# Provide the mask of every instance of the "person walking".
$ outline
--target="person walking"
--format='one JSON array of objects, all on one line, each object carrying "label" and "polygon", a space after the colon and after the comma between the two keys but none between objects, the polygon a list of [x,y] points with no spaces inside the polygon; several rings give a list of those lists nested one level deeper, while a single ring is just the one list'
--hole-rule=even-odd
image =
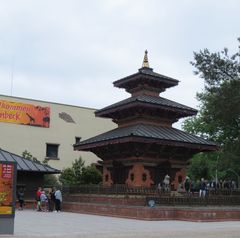
[{"label": "person walking", "polygon": [[202,178],[200,184],[199,197],[204,198],[205,198],[206,194],[207,186],[205,181],[204,178]]},{"label": "person walking", "polygon": [[184,189],[186,193],[187,196],[190,196],[191,192],[191,182],[189,177],[187,175],[184,183]]},{"label": "person walking", "polygon": [[40,197],[42,193],[42,187],[38,187],[38,189],[36,193],[37,208],[37,211],[41,211],[41,204]]},{"label": "person walking", "polygon": [[24,189],[22,188],[20,188],[17,194],[17,196],[19,203],[19,210],[23,210],[24,202]]},{"label": "person walking", "polygon": [[53,188],[49,188],[48,195],[48,211],[50,212],[54,211],[55,199],[55,192]]},{"label": "person walking", "polygon": [[40,197],[41,206],[41,210],[45,212],[46,211],[47,211],[48,198],[47,197],[44,190],[43,190]]},{"label": "person walking", "polygon": [[57,212],[60,212],[61,210],[62,197],[62,193],[61,193],[60,189],[57,189],[55,192],[55,208]]}]

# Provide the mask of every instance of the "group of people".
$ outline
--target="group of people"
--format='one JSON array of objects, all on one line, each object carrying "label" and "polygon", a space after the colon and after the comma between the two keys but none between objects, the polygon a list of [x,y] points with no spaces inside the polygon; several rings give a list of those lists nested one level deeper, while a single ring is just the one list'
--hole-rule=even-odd
[{"label": "group of people", "polygon": [[59,212],[61,211],[62,195],[62,194],[60,190],[61,189],[49,188],[47,192],[40,187],[39,187],[36,193],[37,209],[37,211],[47,211],[52,212],[54,211]]},{"label": "group of people", "polygon": [[[190,177],[186,176],[185,180],[181,182],[179,182],[177,190],[179,192],[184,192],[189,196],[193,195],[194,193],[198,192],[199,196],[203,198],[209,195],[209,191],[216,191],[219,189],[236,189],[237,187],[237,183],[233,180],[219,180],[217,183],[216,180],[207,180],[203,178],[200,179],[202,180],[195,181],[191,180]],[[163,181],[158,184],[157,188],[159,193],[166,192],[170,192],[171,188],[170,176],[168,174],[164,177]]]},{"label": "group of people", "polygon": [[[61,211],[62,195],[60,189],[52,188],[50,188],[46,191],[40,187],[38,187],[38,189],[36,193],[37,209],[37,211],[47,211],[52,212],[54,211],[59,212]],[[19,210],[23,210],[24,204],[25,204],[24,197],[24,188],[22,187],[17,190],[17,197],[19,205]]]},{"label": "group of people", "polygon": [[193,182],[195,181],[192,180],[187,176],[183,184],[180,184],[180,191],[181,189],[184,191],[189,195],[193,194],[195,192],[199,192],[199,197],[205,198],[204,197],[208,196],[209,192],[212,191],[216,191],[220,189],[236,189],[237,187],[237,185],[235,181],[233,180],[225,181],[227,180],[219,180],[217,183],[216,180],[206,180],[203,178],[202,177],[200,181]]}]

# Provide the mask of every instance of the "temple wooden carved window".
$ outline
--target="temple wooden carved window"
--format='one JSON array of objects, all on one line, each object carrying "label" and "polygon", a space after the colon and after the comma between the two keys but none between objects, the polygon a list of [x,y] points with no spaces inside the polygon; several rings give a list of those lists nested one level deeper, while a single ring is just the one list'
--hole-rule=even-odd
[{"label": "temple wooden carved window", "polygon": [[147,180],[147,176],[144,172],[142,175],[142,181],[146,181]]}]

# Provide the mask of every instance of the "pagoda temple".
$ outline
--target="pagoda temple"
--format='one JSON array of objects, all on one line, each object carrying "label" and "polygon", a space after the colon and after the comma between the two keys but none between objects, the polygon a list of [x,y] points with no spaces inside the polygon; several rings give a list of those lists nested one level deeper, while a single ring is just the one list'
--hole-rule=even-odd
[{"label": "pagoda temple", "polygon": [[136,73],[116,81],[113,83],[115,87],[124,88],[127,92],[131,94],[131,97],[94,112],[97,117],[110,118],[119,126],[117,128],[86,140],[80,142],[74,145],[74,150],[87,151],[91,151],[102,159],[103,171],[103,185],[124,184],[130,186],[140,186],[149,187],[162,181],[167,173],[171,179],[171,185],[176,189],[179,183],[182,182],[186,174],[185,168],[194,154],[201,152],[214,151],[217,149],[217,145],[200,137],[198,137],[172,127],[172,124],[176,122],[181,118],[196,115],[198,111],[192,108],[167,99],[159,95],[167,89],[178,85],[178,80],[156,73],[149,66],[147,51],[145,52],[142,68]]}]

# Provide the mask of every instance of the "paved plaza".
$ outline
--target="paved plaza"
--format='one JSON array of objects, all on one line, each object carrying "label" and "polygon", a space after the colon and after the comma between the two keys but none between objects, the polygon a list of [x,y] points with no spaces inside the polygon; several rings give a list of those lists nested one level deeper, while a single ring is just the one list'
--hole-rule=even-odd
[{"label": "paved plaza", "polygon": [[[190,238],[188,237],[198,238],[202,237],[207,238],[240,238],[240,222],[195,222],[173,221],[148,221],[129,219],[118,218],[81,214],[65,212],[58,213],[38,212],[30,210],[25,210],[23,211],[17,211],[15,221],[15,233],[14,237],[20,238],[43,237],[58,237],[73,238],[77,237],[88,238],[106,238],[110,237],[117,238],[123,237],[150,238],[156,237],[165,238]],[[13,237],[11,236],[0,236],[0,238],[5,237]]]}]

